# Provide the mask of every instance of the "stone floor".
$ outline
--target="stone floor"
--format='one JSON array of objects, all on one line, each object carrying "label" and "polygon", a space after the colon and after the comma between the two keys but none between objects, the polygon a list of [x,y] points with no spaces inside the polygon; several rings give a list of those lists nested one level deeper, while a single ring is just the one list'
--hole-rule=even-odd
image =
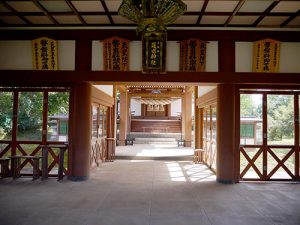
[{"label": "stone floor", "polygon": [[104,163],[92,172],[89,180],[85,182],[72,182],[65,179],[61,183],[52,178],[45,181],[33,181],[29,178],[20,178],[16,180],[8,179],[0,180],[0,225],[118,225],[231,225],[257,225],[286,224],[295,225],[300,224],[300,185],[291,183],[243,183],[232,185],[223,185],[215,182],[215,176],[204,165],[194,164],[188,161],[167,161],[161,160],[153,161],[147,160],[118,160],[112,163]]}]

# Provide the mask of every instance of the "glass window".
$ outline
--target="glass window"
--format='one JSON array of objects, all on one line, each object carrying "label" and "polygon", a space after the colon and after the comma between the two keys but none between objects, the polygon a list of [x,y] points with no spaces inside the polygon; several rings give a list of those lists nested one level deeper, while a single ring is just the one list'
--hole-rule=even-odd
[{"label": "glass window", "polygon": [[17,134],[17,140],[37,141],[42,139],[42,132],[43,110],[43,92],[20,92],[19,95],[18,113]]},{"label": "glass window", "polygon": [[0,92],[0,136],[0,140],[11,140],[12,136],[12,130],[13,110],[13,93],[11,92]]},{"label": "glass window", "polygon": [[103,110],[103,136],[107,136],[107,107],[104,107]]},{"label": "glass window", "polygon": [[92,106],[92,138],[98,138],[98,107],[96,106]]},{"label": "glass window", "polygon": [[100,107],[99,114],[99,137],[103,137],[104,136],[103,133],[103,109],[104,108]]},{"label": "glass window", "polygon": [[258,145],[262,144],[262,140],[263,135],[262,130],[262,94],[240,94],[240,144],[245,145]]},{"label": "glass window", "polygon": [[68,141],[68,133],[69,111],[69,92],[49,92],[48,95],[48,117],[47,136],[47,140],[50,141],[61,141],[63,142]]},{"label": "glass window", "polygon": [[268,145],[294,145],[294,95],[267,95],[267,116],[268,120],[267,122],[268,128],[267,126],[268,136]]}]

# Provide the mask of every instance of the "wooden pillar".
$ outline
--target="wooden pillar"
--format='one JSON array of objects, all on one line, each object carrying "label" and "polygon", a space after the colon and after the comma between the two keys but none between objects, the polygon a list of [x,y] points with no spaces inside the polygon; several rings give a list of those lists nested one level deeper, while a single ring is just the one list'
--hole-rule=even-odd
[{"label": "wooden pillar", "polygon": [[120,92],[120,123],[119,140],[119,145],[124,147],[127,134],[128,113],[128,96],[127,92]]},{"label": "wooden pillar", "polygon": [[204,134],[203,129],[204,131],[203,127],[204,129],[204,110],[205,109],[201,108],[199,110],[199,143],[200,141],[199,146],[199,148],[203,149],[203,138]]},{"label": "wooden pillar", "polygon": [[127,110],[128,114],[127,121],[127,133],[130,133],[131,129],[131,110],[132,112],[131,107],[131,97],[128,96],[127,99]]},{"label": "wooden pillar", "polygon": [[198,86],[195,86],[194,89],[194,119],[195,117],[194,124],[194,133],[195,149],[200,149],[201,147],[201,141],[200,141],[202,136],[200,136],[201,127],[200,120],[200,110],[197,105],[197,101],[196,101],[198,97]]},{"label": "wooden pillar", "polygon": [[218,58],[219,64],[218,66],[219,72],[235,72],[235,41],[233,40],[222,40],[218,42]]},{"label": "wooden pillar", "polygon": [[184,138],[185,134],[185,94],[184,94],[181,99],[181,121],[182,119],[181,124],[181,126],[182,140],[186,139]]},{"label": "wooden pillar", "polygon": [[111,137],[116,138],[117,128],[117,112],[118,114],[117,109],[117,89],[116,85],[113,85],[113,91],[114,105],[112,107],[112,130],[113,128],[112,132],[113,136]]},{"label": "wooden pillar", "polygon": [[90,162],[91,140],[91,107],[92,85],[89,83],[84,82],[73,85],[71,93],[70,116],[70,150],[71,162],[72,164],[69,173],[69,179],[76,181],[81,181],[85,180],[89,178],[90,170]]},{"label": "wooden pillar", "polygon": [[167,108],[167,116],[170,117],[171,117],[171,104],[168,104],[166,108]]},{"label": "wooden pillar", "polygon": [[192,91],[189,89],[190,90],[186,91],[185,96],[184,106],[185,110],[185,116],[184,114],[185,122],[184,130],[185,138],[185,147],[191,147],[192,145]]},{"label": "wooden pillar", "polygon": [[79,70],[85,70],[89,71],[91,70],[92,54],[92,41],[90,40],[76,40],[75,49],[75,70],[81,71]]},{"label": "wooden pillar", "polygon": [[217,116],[217,171],[217,181],[221,183],[225,183],[230,184],[236,182],[235,177],[235,133],[235,112],[236,114],[235,105],[235,85],[231,84],[219,84],[218,89]]}]

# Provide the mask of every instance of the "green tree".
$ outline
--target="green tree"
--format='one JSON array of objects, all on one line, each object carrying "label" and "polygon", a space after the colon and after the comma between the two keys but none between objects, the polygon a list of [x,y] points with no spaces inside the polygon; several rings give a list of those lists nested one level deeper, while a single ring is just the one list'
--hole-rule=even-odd
[{"label": "green tree", "polygon": [[11,92],[0,92],[0,136],[1,136],[6,133],[10,133],[11,132],[12,124],[13,104],[13,96]]},{"label": "green tree", "polygon": [[294,133],[294,100],[293,96],[283,95],[268,95],[268,135],[270,140],[272,141],[277,140],[281,140],[284,138],[292,138]]}]

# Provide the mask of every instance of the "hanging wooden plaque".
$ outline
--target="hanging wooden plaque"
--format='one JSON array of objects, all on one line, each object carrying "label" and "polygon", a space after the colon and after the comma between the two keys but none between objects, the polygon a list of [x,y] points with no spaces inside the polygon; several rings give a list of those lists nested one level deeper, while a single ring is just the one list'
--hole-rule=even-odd
[{"label": "hanging wooden plaque", "polygon": [[199,39],[190,39],[186,40],[180,41],[180,71],[187,72],[201,72],[205,71],[206,55],[206,44],[208,43]]},{"label": "hanging wooden plaque", "polygon": [[42,37],[37,39],[32,40],[32,44],[33,62],[33,68],[36,70],[57,70],[58,68],[57,45],[57,41],[46,37]]},{"label": "hanging wooden plaque", "polygon": [[129,40],[118,37],[112,37],[102,41],[103,43],[103,54],[104,66],[104,70],[109,71],[128,71],[129,69],[129,65],[128,67],[129,61]]},{"label": "hanging wooden plaque", "polygon": [[166,62],[165,57],[166,59],[166,33],[163,32],[158,34],[152,34],[149,36],[143,36],[143,41],[142,39],[143,45],[143,73],[153,74],[166,73],[166,65],[165,67]]},{"label": "hanging wooden plaque", "polygon": [[279,72],[280,52],[280,42],[276,40],[270,39],[265,39],[258,41],[254,42],[253,53],[253,72]]}]

